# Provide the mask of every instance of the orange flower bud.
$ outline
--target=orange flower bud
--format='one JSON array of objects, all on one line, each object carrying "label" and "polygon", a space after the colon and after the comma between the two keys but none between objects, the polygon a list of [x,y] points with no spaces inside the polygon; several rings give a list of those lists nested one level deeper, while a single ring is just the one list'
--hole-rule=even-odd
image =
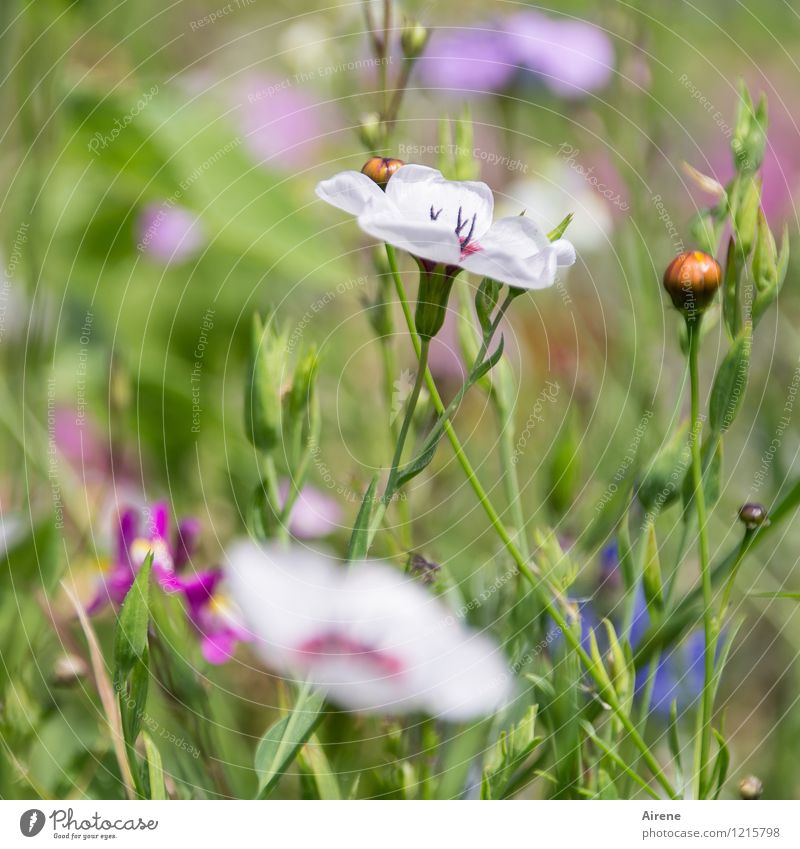
[{"label": "orange flower bud", "polygon": [[698,250],[681,253],[670,263],[665,272],[663,280],[664,288],[670,296],[675,307],[689,317],[701,312],[711,303],[722,281],[722,271],[718,262],[712,256]]},{"label": "orange flower bud", "polygon": [[384,188],[393,174],[406,163],[402,160],[394,158],[388,158],[375,156],[370,158],[364,165],[361,170],[362,173],[369,177],[382,188]]}]

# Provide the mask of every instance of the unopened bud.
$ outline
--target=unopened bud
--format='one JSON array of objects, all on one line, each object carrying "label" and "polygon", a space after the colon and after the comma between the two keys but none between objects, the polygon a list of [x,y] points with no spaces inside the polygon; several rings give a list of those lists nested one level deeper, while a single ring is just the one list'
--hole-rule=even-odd
[{"label": "unopened bud", "polygon": [[711,303],[722,281],[722,271],[720,265],[711,255],[698,250],[681,253],[670,263],[665,272],[663,280],[664,288],[670,296],[675,307],[690,318],[703,311]]},{"label": "unopened bud", "polygon": [[768,512],[763,505],[756,503],[746,503],[740,507],[738,515],[740,520],[748,530],[753,530],[761,526],[769,524]]},{"label": "unopened bud", "polygon": [[369,159],[362,168],[361,172],[370,178],[382,188],[385,188],[389,180],[405,163],[401,159],[380,157],[375,156]]},{"label": "unopened bud", "polygon": [[401,46],[404,56],[409,59],[415,59],[420,56],[426,47],[429,36],[429,31],[421,24],[417,22],[408,22],[403,28],[401,35]]},{"label": "unopened bud", "polygon": [[763,793],[763,785],[761,780],[757,776],[750,775],[742,779],[739,783],[738,787],[740,798],[744,800],[755,800],[760,798]]},{"label": "unopened bud", "polygon": [[375,112],[363,116],[360,121],[358,131],[360,139],[366,148],[371,151],[377,150],[381,147],[384,131],[383,123],[379,114]]}]

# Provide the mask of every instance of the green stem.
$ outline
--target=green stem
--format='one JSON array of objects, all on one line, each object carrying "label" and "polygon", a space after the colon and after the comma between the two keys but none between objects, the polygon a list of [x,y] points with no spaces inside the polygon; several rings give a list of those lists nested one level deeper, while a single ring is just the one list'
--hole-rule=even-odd
[{"label": "green stem", "polygon": [[426,375],[429,351],[431,341],[428,337],[421,340],[420,349],[418,353],[419,366],[412,392],[409,398],[397,441],[388,480],[384,494],[384,499],[390,498],[394,493],[396,486],[396,480],[405,444]]},{"label": "green stem", "polygon": [[[261,464],[263,477],[267,492],[268,497],[275,515],[281,517],[280,497],[277,471],[273,456],[269,454],[263,456]],[[283,542],[288,541],[288,524],[280,518],[277,524],[277,532],[279,539]]]},{"label": "green stem", "polygon": [[[494,530],[503,543],[519,571],[531,586],[545,610],[549,614],[598,686],[605,689],[602,672],[596,669],[593,662],[559,608],[543,588],[544,581],[535,574],[534,570],[522,554],[498,515],[481,484],[449,420],[444,423],[446,434],[459,464]],[[659,784],[672,799],[677,798],[677,794],[645,742],[613,693],[604,692],[604,699],[616,715]],[[405,289],[400,276],[394,248],[387,244],[387,254],[396,290],[417,356],[421,353],[421,342],[415,330],[414,319]],[[440,416],[445,409],[430,372],[426,367],[424,372],[427,385],[436,411]]]},{"label": "green stem", "polygon": [[491,396],[494,402],[498,423],[500,439],[500,458],[503,475],[503,481],[512,521],[516,534],[516,541],[523,555],[528,559],[530,555],[528,544],[518,476],[514,455],[515,446],[511,412],[505,410],[496,393],[492,392]]},{"label": "green stem", "polygon": [[719,622],[723,620],[729,603],[736,577],[745,555],[749,547],[749,541],[755,531],[747,529],[743,537],[739,549],[733,562],[729,576],[724,588],[722,600],[719,611]]},{"label": "green stem", "polygon": [[704,662],[704,682],[702,694],[698,773],[698,797],[704,798],[711,748],[713,699],[714,657],[716,643],[709,548],[708,544],[706,507],[703,489],[701,447],[702,423],[700,416],[699,372],[698,359],[700,340],[700,319],[686,320],[689,337],[689,359],[691,390],[691,446],[694,499],[697,512],[700,568],[703,598]]}]

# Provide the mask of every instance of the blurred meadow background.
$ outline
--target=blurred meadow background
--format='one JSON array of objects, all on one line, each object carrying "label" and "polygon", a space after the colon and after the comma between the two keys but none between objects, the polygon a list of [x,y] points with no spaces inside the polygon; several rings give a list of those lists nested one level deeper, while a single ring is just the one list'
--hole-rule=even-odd
[{"label": "blurred meadow background", "polygon": [[[0,579],[0,796],[117,798],[121,792],[88,651],[62,580],[86,603],[99,569],[113,557],[115,505],[169,501],[173,520],[190,515],[200,522],[199,556],[214,563],[227,541],[243,533],[258,472],[241,420],[252,312],[276,310],[293,346],[317,346],[322,427],[308,478],[323,526],[308,533],[342,556],[364,488],[391,455],[381,353],[369,320],[384,261],[351,220],[316,200],[314,185],[339,170],[361,168],[382,72],[395,79],[407,63],[394,36],[383,68],[373,60],[362,3],[260,0],[101,3],[97,0],[5,0],[0,8],[0,197],[0,360],[0,504],[4,563]],[[413,66],[389,156],[437,167],[449,156],[441,118],[471,115],[473,159],[504,215],[524,211],[549,231],[569,212],[578,261],[552,288],[519,300],[505,332],[517,406],[514,444],[526,524],[553,531],[578,568],[573,592],[606,616],[620,601],[612,546],[627,487],[688,415],[678,319],[660,288],[663,269],[676,253],[693,246],[688,222],[713,201],[683,163],[724,184],[734,175],[730,149],[740,79],[770,102],[762,205],[774,233],[786,226],[796,249],[800,187],[800,15],[790,2],[527,2],[404,2],[395,6],[397,27],[414,18],[433,31],[424,56]],[[746,592],[797,590],[800,530],[789,522],[743,566],[734,605],[747,616],[725,672],[720,700],[733,761],[729,797],[744,774],[758,774],[769,798],[796,798],[800,792],[797,761],[800,624],[795,601],[748,596]],[[800,377],[800,310],[795,249],[783,291],[760,325],[744,407],[726,440],[721,496],[709,529],[713,556],[738,539],[737,510],[745,500],[772,504],[797,478],[800,421],[794,408]],[[227,665],[206,665],[188,635],[182,656],[209,702],[208,714],[179,719],[168,688],[151,694],[148,709],[164,763],[173,796],[215,796],[213,751],[222,752],[230,795],[253,795],[252,748],[287,699],[279,681],[266,678],[246,646]],[[465,598],[477,596],[508,567],[446,445],[425,474],[407,489],[413,512],[413,548],[440,565]],[[378,767],[402,768],[389,721],[366,732],[361,717],[338,713],[325,725],[324,746],[347,793],[360,773],[359,795],[404,795],[402,777],[388,787]],[[502,499],[493,412],[482,393],[470,393],[457,413],[457,429],[489,493]],[[452,396],[465,376],[454,313],[433,345],[431,368],[445,397]],[[709,331],[701,366],[706,390],[725,346],[720,325]],[[396,381],[416,368],[398,310]],[[472,615],[476,625],[503,616],[503,589]],[[102,646],[110,646],[115,621],[108,615],[93,619]],[[399,542],[389,533],[376,541],[377,553],[392,557]],[[294,796],[303,782],[303,765],[277,791]],[[663,533],[663,551],[677,548],[677,534]],[[522,795],[548,795],[546,780]],[[503,37],[517,33],[516,53]]]}]

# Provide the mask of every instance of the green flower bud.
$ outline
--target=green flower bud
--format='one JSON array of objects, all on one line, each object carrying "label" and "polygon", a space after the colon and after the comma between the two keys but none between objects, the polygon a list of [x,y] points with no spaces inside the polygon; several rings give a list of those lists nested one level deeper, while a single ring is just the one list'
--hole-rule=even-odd
[{"label": "green flower bud", "polygon": [[675,432],[668,443],[662,448],[648,466],[639,486],[637,494],[639,501],[647,512],[655,514],[668,507],[680,497],[683,481],[690,463],[690,445],[688,439],[688,422],[684,422]]},{"label": "green flower bud", "polygon": [[427,44],[430,34],[427,28],[417,22],[410,21],[406,23],[401,32],[401,46],[404,56],[409,59],[415,59],[422,54]]},{"label": "green flower bud", "polygon": [[753,173],[759,169],[763,161],[766,144],[768,123],[766,98],[762,93],[757,110],[754,106],[748,90],[742,82],[740,88],[740,96],[731,144],[735,166],[740,173]]},{"label": "green flower bud", "polygon": [[647,532],[645,559],[643,578],[643,589],[648,608],[661,612],[663,608],[664,600],[662,575],[655,528],[651,523]]},{"label": "green flower bud", "polygon": [[382,145],[384,134],[384,126],[382,122],[381,117],[377,112],[365,114],[360,120],[358,130],[359,137],[366,149],[370,151],[378,150]]},{"label": "green flower bud", "polygon": [[245,431],[249,440],[258,450],[266,453],[272,451],[281,441],[281,406],[282,390],[281,379],[287,377],[287,338],[285,334],[276,332],[273,318],[264,326],[259,316],[255,313],[253,321],[250,358],[245,395]]},{"label": "green flower bud", "polygon": [[319,430],[320,422],[315,386],[318,366],[318,359],[316,351],[312,349],[304,353],[299,360],[293,374],[289,391],[285,393],[283,400],[283,434],[285,442],[285,452],[290,468],[298,466],[311,438],[315,438]]},{"label": "green flower bud", "polygon": [[691,219],[690,226],[691,239],[706,253],[713,255],[716,250],[724,223],[724,219],[718,220],[711,210],[702,210]]},{"label": "green flower bud", "polygon": [[744,256],[749,256],[755,239],[760,208],[761,191],[762,185],[759,177],[746,177],[738,180],[735,190],[732,195],[731,203],[734,231],[739,248]]}]

